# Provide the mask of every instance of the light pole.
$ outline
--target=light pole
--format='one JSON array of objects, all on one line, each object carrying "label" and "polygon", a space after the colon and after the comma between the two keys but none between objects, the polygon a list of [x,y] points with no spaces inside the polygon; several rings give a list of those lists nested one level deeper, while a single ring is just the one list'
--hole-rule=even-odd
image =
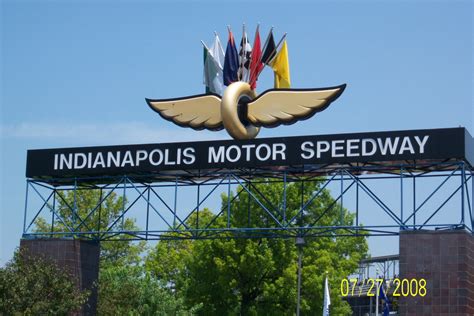
[{"label": "light pole", "polygon": [[300,310],[301,290],[301,280],[302,252],[302,248],[305,244],[305,241],[303,237],[297,237],[295,243],[297,247],[298,251],[298,267],[297,288],[297,308],[296,315],[299,316],[300,314]]},{"label": "light pole", "polygon": [[[379,287],[377,283],[376,290],[376,310],[375,312],[376,316],[379,316]],[[376,269],[376,278],[378,278],[379,271],[380,270]]]}]

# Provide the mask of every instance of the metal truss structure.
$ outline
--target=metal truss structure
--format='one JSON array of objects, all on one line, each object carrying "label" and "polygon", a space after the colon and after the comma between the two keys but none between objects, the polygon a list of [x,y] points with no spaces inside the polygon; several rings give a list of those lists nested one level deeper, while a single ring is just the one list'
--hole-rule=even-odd
[{"label": "metal truss structure", "polygon": [[389,280],[395,278],[399,271],[399,254],[395,255],[390,255],[374,257],[363,259],[359,264],[358,273],[355,273],[359,280],[367,279],[371,277],[376,278],[380,276],[385,280]]},{"label": "metal truss structure", "polygon": [[[23,238],[45,238],[60,237],[83,238],[102,241],[127,239],[133,240],[234,238],[287,238],[324,236],[397,235],[402,230],[445,229],[465,229],[472,233],[474,228],[473,209],[474,181],[474,170],[466,161],[453,159],[448,161],[400,161],[374,164],[314,165],[277,167],[256,169],[173,171],[160,173],[64,179],[27,179]],[[306,211],[326,190],[330,189],[332,201],[315,220],[302,226],[300,219],[306,215]],[[233,219],[235,204],[243,195],[248,202],[249,222],[237,224]],[[302,192],[300,204],[297,210],[287,211],[287,188],[291,185],[300,187]],[[354,215],[354,221],[349,225],[339,222],[324,224],[324,217],[331,212],[342,213],[345,208]],[[97,199],[93,208],[80,211],[79,191],[95,191]],[[258,188],[261,183],[278,183],[281,190],[278,201],[271,200]],[[122,208],[104,220],[103,211],[111,196],[122,197]],[[213,208],[212,217],[203,222],[202,215],[205,207],[213,202],[219,206]],[[258,212],[266,219],[256,224],[250,221],[252,212]],[[127,229],[124,223],[127,219],[135,217],[137,229]],[[314,181],[319,183],[315,192],[305,192],[305,186]],[[41,219],[48,224],[48,229],[40,229],[37,223]],[[229,197],[221,200],[219,193]]]}]

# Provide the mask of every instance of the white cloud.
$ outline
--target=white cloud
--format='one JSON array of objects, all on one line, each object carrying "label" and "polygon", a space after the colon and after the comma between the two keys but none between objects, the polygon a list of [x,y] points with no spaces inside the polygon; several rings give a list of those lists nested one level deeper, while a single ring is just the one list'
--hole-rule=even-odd
[{"label": "white cloud", "polygon": [[140,122],[92,123],[35,123],[23,122],[25,123],[6,125],[0,126],[0,137],[4,139],[9,139],[40,140],[46,142],[66,142],[72,144],[104,145],[121,144],[147,143],[192,141],[205,140],[213,140],[218,139],[219,134],[208,131],[201,131],[197,132],[188,128],[156,128]]}]

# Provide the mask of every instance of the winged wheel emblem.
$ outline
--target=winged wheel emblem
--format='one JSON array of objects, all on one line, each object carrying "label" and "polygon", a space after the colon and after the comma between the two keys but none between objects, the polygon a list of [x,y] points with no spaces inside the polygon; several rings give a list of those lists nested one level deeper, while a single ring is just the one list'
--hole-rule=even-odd
[{"label": "winged wheel emblem", "polygon": [[225,89],[222,98],[216,94],[204,94],[171,99],[146,99],[148,105],[165,119],[183,127],[188,127],[198,130],[208,129],[213,131],[225,129],[235,139],[252,139],[256,137],[262,127],[275,127],[281,125],[289,125],[310,118],[316,113],[324,110],[341,95],[345,88],[345,84],[335,87],[311,89],[270,89],[257,96],[255,92],[247,82],[239,81],[231,84]]}]

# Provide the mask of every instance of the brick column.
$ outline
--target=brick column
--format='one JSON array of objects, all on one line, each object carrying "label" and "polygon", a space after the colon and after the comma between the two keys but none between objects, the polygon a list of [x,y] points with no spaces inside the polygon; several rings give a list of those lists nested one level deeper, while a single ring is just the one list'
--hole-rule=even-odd
[{"label": "brick column", "polygon": [[20,243],[20,248],[30,256],[41,256],[54,262],[58,267],[66,270],[71,274],[78,287],[82,290],[87,289],[92,291],[88,301],[77,315],[95,315],[97,306],[97,288],[93,285],[98,279],[99,266],[100,244],[97,242],[69,239],[31,239],[33,240],[22,239]]},{"label": "brick column", "polygon": [[400,297],[399,304],[399,314],[403,316],[408,315],[450,315],[461,316],[474,315],[474,237],[469,233],[463,230],[441,230],[439,231],[405,231],[400,233],[400,279],[405,278],[410,279],[414,278],[419,279],[424,278],[427,282],[427,294],[423,297]]}]

